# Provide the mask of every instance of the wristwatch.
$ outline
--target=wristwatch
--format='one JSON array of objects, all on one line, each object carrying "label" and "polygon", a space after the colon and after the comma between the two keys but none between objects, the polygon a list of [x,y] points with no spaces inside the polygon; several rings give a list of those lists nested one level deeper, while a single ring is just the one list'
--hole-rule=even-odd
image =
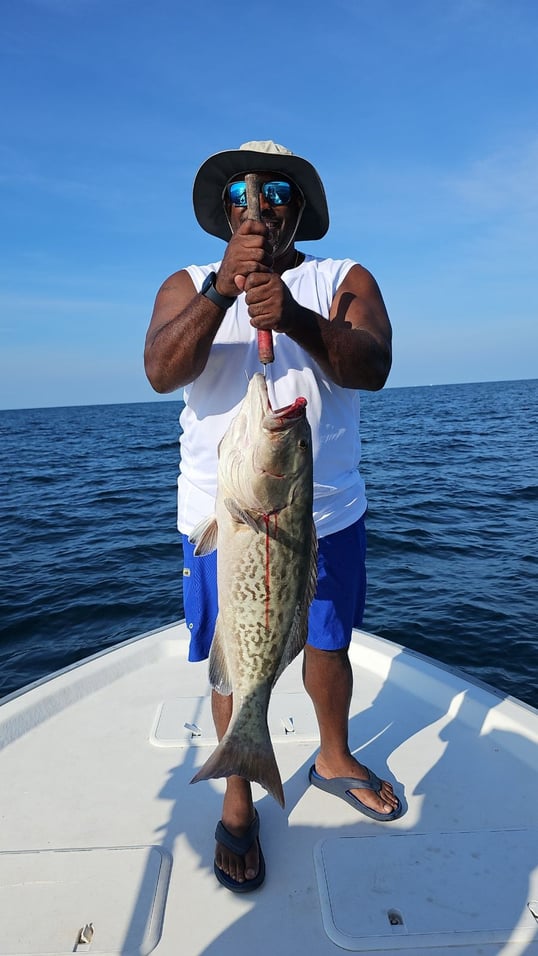
[{"label": "wristwatch", "polygon": [[230,297],[222,295],[215,288],[216,272],[211,272],[205,279],[201,288],[201,294],[203,295],[222,309],[227,310],[236,301],[236,297]]}]

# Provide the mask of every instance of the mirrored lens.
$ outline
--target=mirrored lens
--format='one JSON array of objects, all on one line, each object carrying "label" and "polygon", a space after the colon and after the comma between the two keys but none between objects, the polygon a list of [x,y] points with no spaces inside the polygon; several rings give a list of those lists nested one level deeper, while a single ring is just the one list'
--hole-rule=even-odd
[{"label": "mirrored lens", "polygon": [[[272,181],[262,185],[261,190],[264,197],[271,205],[275,206],[288,204],[291,199],[291,185],[284,181]],[[234,206],[241,207],[247,207],[246,183],[242,180],[228,185],[228,194],[231,202]]]},{"label": "mirrored lens", "polygon": [[246,184],[243,180],[242,182],[236,182],[228,185],[228,191],[230,200],[233,205],[241,207],[247,205]]},{"label": "mirrored lens", "polygon": [[281,205],[290,203],[291,193],[291,187],[289,183],[282,181],[276,181],[274,182],[265,183],[262,187],[262,192],[267,201],[272,205]]}]

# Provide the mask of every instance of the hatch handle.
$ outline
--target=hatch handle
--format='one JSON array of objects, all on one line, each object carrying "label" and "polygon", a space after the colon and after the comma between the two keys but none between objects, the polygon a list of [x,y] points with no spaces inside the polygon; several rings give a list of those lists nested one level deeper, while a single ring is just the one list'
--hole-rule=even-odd
[{"label": "hatch handle", "polygon": [[73,952],[77,952],[81,946],[87,949],[90,947],[93,939],[95,930],[93,922],[90,922],[83,925],[79,931],[77,937]]},{"label": "hatch handle", "polygon": [[184,728],[191,732],[191,737],[197,737],[202,736],[202,731],[196,723],[184,722]]}]

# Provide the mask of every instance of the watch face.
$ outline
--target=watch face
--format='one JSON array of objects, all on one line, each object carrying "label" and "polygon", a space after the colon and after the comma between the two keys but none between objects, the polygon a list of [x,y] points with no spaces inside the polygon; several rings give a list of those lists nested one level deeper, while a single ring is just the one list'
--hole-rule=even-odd
[{"label": "watch face", "polygon": [[211,272],[206,278],[201,288],[201,294],[206,296],[211,301],[225,311],[234,303],[236,297],[227,297],[220,294],[215,287],[216,276],[215,272]]},{"label": "watch face", "polygon": [[204,281],[201,290],[202,295],[213,285],[215,277],[215,273],[213,272],[208,275]]}]

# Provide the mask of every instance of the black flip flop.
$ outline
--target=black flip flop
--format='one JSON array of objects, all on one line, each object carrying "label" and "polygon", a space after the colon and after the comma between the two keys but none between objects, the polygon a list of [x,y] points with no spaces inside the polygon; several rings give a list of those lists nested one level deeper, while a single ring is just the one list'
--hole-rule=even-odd
[{"label": "black flip flop", "polygon": [[403,808],[399,798],[397,807],[391,812],[383,813],[368,807],[349,791],[356,789],[363,789],[372,791],[379,794],[382,786],[382,782],[373,771],[366,767],[369,777],[368,781],[354,778],[325,778],[318,774],[313,764],[309,772],[309,780],[312,785],[318,788],[343,799],[360,812],[373,819],[380,822],[388,822],[398,819],[403,813]]},{"label": "black flip flop", "polygon": [[218,867],[215,860],[214,865],[214,870],[217,880],[228,889],[237,893],[246,893],[251,892],[261,886],[265,878],[265,862],[259,841],[259,829],[260,823],[258,814],[255,809],[255,817],[246,833],[240,838],[233,836],[220,820],[215,831],[215,839],[238,856],[244,856],[254,842],[258,841],[259,861],[259,869],[255,878],[240,883],[228,875]]}]

